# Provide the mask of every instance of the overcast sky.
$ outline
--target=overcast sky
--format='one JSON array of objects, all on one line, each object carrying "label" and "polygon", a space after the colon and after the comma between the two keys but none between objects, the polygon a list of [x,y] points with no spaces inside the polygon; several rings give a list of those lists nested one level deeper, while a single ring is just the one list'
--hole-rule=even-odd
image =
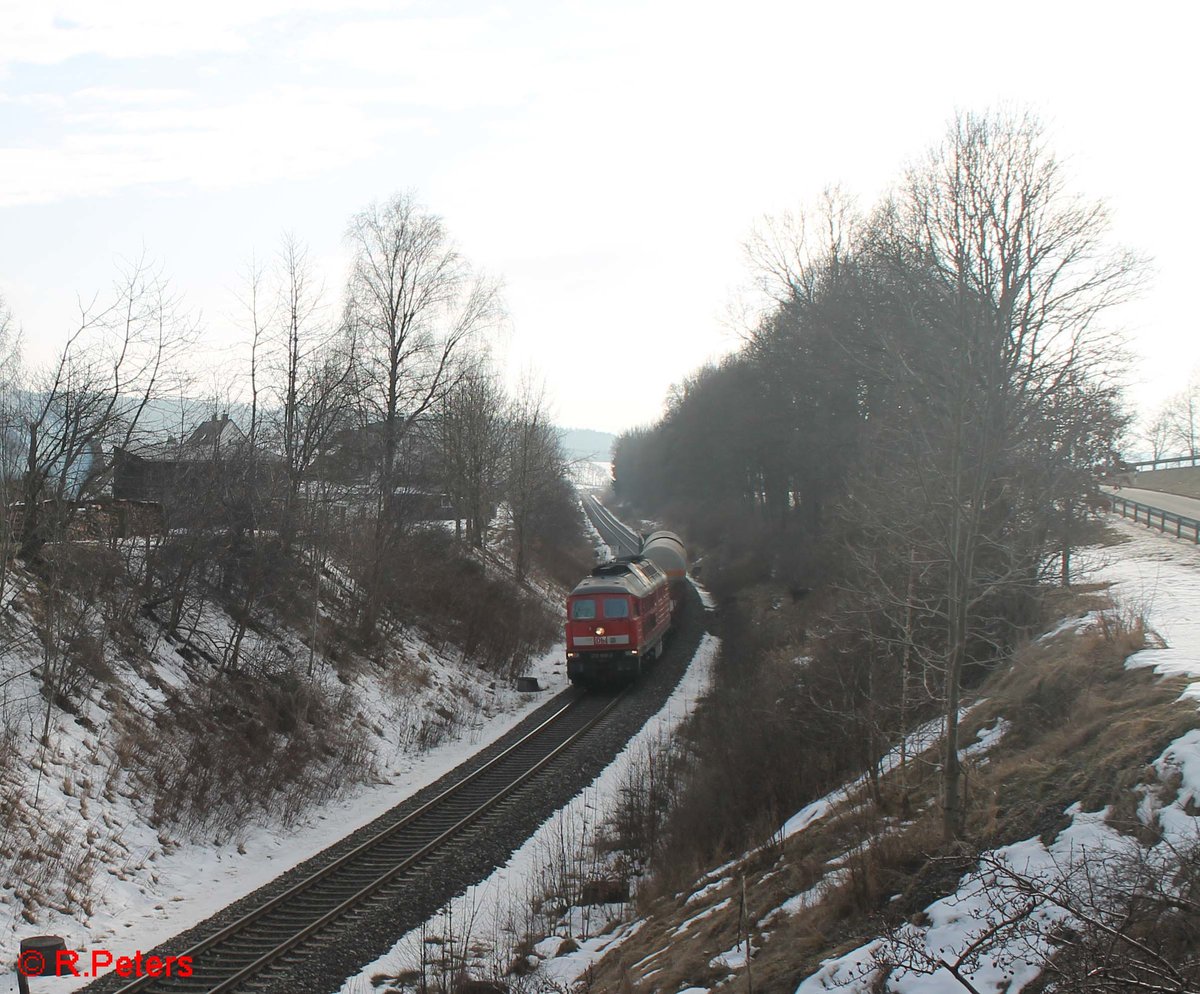
[{"label": "overcast sky", "polygon": [[802,205],[835,181],[870,203],[911,159],[939,137],[952,112],[1017,102],[1041,113],[1080,190],[1109,202],[1120,241],[1154,258],[1154,284],[1121,317],[1143,362],[1131,371],[1131,398],[1145,408],[1181,386],[1200,359],[1194,287],[1200,264],[1195,178],[1197,4],[973,3],[599,2],[387,2],[383,0],[165,0],[0,0],[0,287],[36,359],[63,341],[77,302],[110,284],[118,259],[149,253],[203,318],[206,341],[217,351],[240,341],[234,292],[250,255],[270,256],[286,229],[308,243],[336,302],[344,276],[346,219],[370,201],[407,189],[443,218],[466,256],[503,280],[511,324],[503,345],[510,370],[533,368],[546,380],[561,424],[615,430],[656,418],[671,382],[738,343],[724,315],[747,277],[740,247],[758,217]]}]

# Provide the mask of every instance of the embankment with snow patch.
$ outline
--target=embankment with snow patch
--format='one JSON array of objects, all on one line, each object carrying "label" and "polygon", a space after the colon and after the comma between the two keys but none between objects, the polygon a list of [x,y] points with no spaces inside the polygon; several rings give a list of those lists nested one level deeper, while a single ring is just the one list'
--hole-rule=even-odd
[{"label": "embankment with snow patch", "polygon": [[760,844],[698,877],[687,889],[646,904],[622,929],[625,939],[588,973],[589,990],[712,991],[735,982],[782,994],[843,990],[863,994],[948,994],[952,991],[1016,994],[1049,970],[1064,983],[1102,976],[1112,991],[1158,983],[1162,989],[1188,989],[1197,982],[1191,952],[1200,934],[1193,909],[1200,894],[1200,817],[1200,721],[1195,700],[1200,668],[1200,551],[1116,521],[1117,543],[1091,550],[1091,579],[1111,585],[1111,594],[1083,592],[1061,600],[1063,615],[984,682],[962,716],[962,759],[970,808],[965,844],[946,847],[941,840],[937,774],[943,746],[941,722],[928,722],[880,754],[873,770],[808,803]]}]

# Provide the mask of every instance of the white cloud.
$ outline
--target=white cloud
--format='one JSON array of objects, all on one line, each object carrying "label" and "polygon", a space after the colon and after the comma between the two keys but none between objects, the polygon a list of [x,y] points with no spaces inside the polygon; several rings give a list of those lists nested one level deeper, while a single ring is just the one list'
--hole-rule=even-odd
[{"label": "white cloud", "polygon": [[188,53],[245,51],[251,42],[248,36],[250,28],[274,18],[309,13],[396,9],[398,4],[380,0],[208,0],[203,3],[175,3],[158,0],[55,0],[49,4],[33,0],[0,0],[0,22],[5,26],[0,38],[0,68],[14,64],[55,64],[79,55],[98,55],[116,59],[127,58],[176,56]]},{"label": "white cloud", "polygon": [[396,87],[398,100],[425,108],[451,111],[492,109],[520,104],[554,80],[557,86],[567,74],[536,26],[525,32],[500,11],[467,16],[388,18],[347,21],[328,30],[316,30],[296,40],[287,53],[296,63],[324,71],[353,67],[354,71],[388,79]]},{"label": "white cloud", "polygon": [[[432,0],[228,0],[189,6],[153,0],[0,1],[0,206],[28,205],[4,216],[12,247],[0,246],[0,273],[37,288],[35,307],[72,274],[23,250],[22,222],[41,232],[70,216],[72,266],[105,244],[116,219],[123,238],[156,232],[154,249],[219,283],[232,238],[268,237],[284,223],[328,251],[350,211],[410,185],[446,219],[469,256],[508,277],[516,352],[549,368],[551,383],[572,381],[572,350],[561,345],[562,333],[638,359],[639,383],[610,416],[645,418],[656,409],[662,386],[731,341],[718,324],[730,287],[742,279],[738,246],[757,216],[795,206],[837,181],[869,204],[907,159],[936,138],[954,107],[984,107],[1006,100],[1031,103],[1046,116],[1089,191],[1112,200],[1124,239],[1161,257],[1160,282],[1133,320],[1159,332],[1143,341],[1175,369],[1193,365],[1188,275],[1197,268],[1190,175],[1190,52],[1200,7],[1182,7],[1170,29],[1110,4],[1090,7],[1088,19],[1037,0],[1013,0],[1002,16],[952,0],[848,5],[706,0],[512,0],[447,4]],[[564,417],[585,424],[591,400],[579,393]],[[144,192],[174,193],[168,208]],[[102,196],[113,211],[87,209]]]},{"label": "white cloud", "polygon": [[422,127],[420,120],[373,111],[367,102],[347,103],[340,91],[317,88],[281,87],[233,104],[195,106],[162,92],[127,109],[75,111],[68,118],[69,127],[58,142],[42,146],[0,148],[0,174],[7,178],[0,190],[0,207],[106,195],[131,186],[183,184],[195,189],[219,189],[309,176],[376,154],[384,135]]},{"label": "white cloud", "polygon": [[183,89],[117,87],[113,86],[95,86],[76,91],[71,97],[72,101],[83,102],[91,101],[107,104],[145,106],[176,103],[187,98],[190,92]]}]

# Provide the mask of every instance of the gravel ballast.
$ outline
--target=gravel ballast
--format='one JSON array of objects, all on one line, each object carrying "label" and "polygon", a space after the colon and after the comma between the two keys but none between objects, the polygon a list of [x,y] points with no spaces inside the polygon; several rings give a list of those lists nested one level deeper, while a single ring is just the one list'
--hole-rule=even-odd
[{"label": "gravel ballast", "polygon": [[[705,630],[705,613],[693,588],[687,586],[678,629],[664,655],[642,677],[617,707],[578,744],[469,828],[430,863],[397,878],[362,907],[333,924],[291,956],[283,969],[276,965],[253,989],[275,992],[328,992],[392,947],[398,939],[431,917],[451,898],[484,879],[505,862],[543,822],[589,784],[610,763],[637,730],[662,707],[688,666]],[[149,951],[158,956],[176,955],[245,915],[447,789],[514,742],[578,692],[572,688],[552,698],[507,733],[454,770],[366,826],[191,929]],[[84,988],[90,994],[109,994],[130,983],[111,974]]]}]

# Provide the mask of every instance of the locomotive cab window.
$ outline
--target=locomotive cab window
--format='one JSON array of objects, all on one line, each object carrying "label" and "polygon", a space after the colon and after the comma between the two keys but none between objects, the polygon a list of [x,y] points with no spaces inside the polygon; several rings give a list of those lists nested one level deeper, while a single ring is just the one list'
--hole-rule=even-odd
[{"label": "locomotive cab window", "polygon": [[580,599],[574,601],[572,604],[571,616],[572,620],[590,620],[596,618],[596,605],[594,600],[588,599]]},{"label": "locomotive cab window", "polygon": [[604,602],[604,617],[609,619],[616,618],[625,618],[629,616],[629,603],[627,599],[623,598],[607,598]]}]

